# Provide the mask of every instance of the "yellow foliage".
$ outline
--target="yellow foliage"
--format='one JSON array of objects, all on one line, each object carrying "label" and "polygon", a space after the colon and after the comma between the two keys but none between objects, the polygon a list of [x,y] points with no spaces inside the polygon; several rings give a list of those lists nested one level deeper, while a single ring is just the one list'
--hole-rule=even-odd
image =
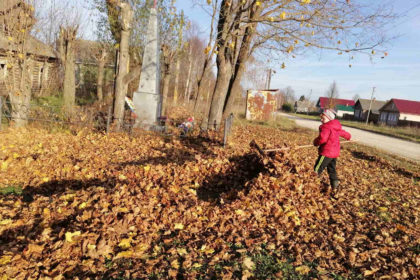
[{"label": "yellow foliage", "polygon": [[173,260],[171,263],[171,267],[176,268],[174,269],[178,269],[180,267],[179,263],[177,259]]},{"label": "yellow foliage", "polygon": [[5,219],[0,221],[0,225],[7,225],[12,223],[12,220],[10,219]]},{"label": "yellow foliage", "polygon": [[87,203],[85,202],[81,203],[78,207],[79,209],[83,209],[87,207]]},{"label": "yellow foliage", "polygon": [[64,195],[60,197],[62,200],[68,201],[72,201],[74,199],[75,195],[76,194],[66,194],[68,195]]},{"label": "yellow foliage", "polygon": [[123,251],[119,253],[118,253],[116,257],[114,258],[116,259],[125,258],[129,258],[133,256],[133,252],[131,251]]},{"label": "yellow foliage", "polygon": [[174,228],[174,229],[183,230],[184,229],[184,225],[181,223],[175,223]]},{"label": "yellow foliage", "polygon": [[311,269],[307,266],[305,265],[301,265],[303,266],[299,266],[295,268],[295,271],[300,274],[305,275],[309,273]]},{"label": "yellow foliage", "polygon": [[7,161],[3,161],[1,165],[1,170],[6,170],[8,167],[8,162]]},{"label": "yellow foliage", "polygon": [[132,242],[131,238],[124,238],[126,239],[122,239],[120,243],[119,242],[118,246],[123,249],[127,249],[131,247],[131,240]]},{"label": "yellow foliage", "polygon": [[73,237],[78,236],[82,235],[81,234],[81,232],[79,231],[75,231],[77,232],[66,232],[65,235],[65,240],[68,242],[73,242]]},{"label": "yellow foliage", "polygon": [[188,253],[186,249],[184,248],[177,248],[177,250],[178,254],[182,256],[187,254]]},{"label": "yellow foliage", "polygon": [[286,19],[286,12],[282,11],[284,12],[281,12],[280,17],[282,20]]},{"label": "yellow foliage", "polygon": [[12,258],[12,256],[8,255],[6,255],[0,258],[0,265],[6,265],[10,263]]}]

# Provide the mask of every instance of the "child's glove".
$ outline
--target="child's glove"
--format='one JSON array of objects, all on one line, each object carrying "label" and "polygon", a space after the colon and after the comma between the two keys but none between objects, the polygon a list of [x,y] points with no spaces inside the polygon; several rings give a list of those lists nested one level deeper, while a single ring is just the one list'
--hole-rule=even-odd
[{"label": "child's glove", "polygon": [[313,145],[315,146],[319,146],[319,137],[315,138],[313,141]]}]

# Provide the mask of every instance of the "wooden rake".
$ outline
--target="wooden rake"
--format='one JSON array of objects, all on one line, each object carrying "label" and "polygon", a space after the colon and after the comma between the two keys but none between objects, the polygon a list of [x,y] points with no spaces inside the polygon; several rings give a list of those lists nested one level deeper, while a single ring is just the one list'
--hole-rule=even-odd
[{"label": "wooden rake", "polygon": [[[265,153],[272,152],[283,151],[288,150],[294,148],[292,149],[296,150],[304,148],[315,147],[314,145],[300,145],[302,146],[292,147],[284,147],[280,148],[270,149],[263,150],[258,147],[257,149],[260,149],[260,152]],[[351,143],[358,142],[358,140],[349,140],[351,141],[346,141],[340,142],[340,144]]]}]

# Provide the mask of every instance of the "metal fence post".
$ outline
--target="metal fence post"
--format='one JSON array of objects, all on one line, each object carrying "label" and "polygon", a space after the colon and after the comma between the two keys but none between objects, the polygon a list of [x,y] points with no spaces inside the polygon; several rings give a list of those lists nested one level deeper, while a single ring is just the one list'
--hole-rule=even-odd
[{"label": "metal fence post", "polygon": [[110,106],[108,110],[107,120],[106,131],[107,135],[109,132],[110,126],[112,115],[112,106]]},{"label": "metal fence post", "polygon": [[225,119],[224,134],[223,146],[225,147],[226,146],[228,137],[230,134],[232,124],[233,114],[230,114],[228,118]]},{"label": "metal fence post", "polygon": [[225,119],[224,132],[223,145],[225,148],[227,140],[228,124],[228,118]]}]

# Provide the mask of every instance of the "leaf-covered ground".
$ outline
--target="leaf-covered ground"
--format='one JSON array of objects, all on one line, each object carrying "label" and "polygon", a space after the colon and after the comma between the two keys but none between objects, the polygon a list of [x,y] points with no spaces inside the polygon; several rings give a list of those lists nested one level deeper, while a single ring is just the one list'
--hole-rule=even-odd
[{"label": "leaf-covered ground", "polygon": [[249,146],[251,138],[264,147],[294,146],[311,143],[311,136],[303,131],[284,131],[270,127],[248,125],[235,127],[229,148],[221,148],[216,136],[177,138],[167,138],[150,134],[115,134],[107,135],[83,131],[78,134],[50,134],[42,130],[9,130],[0,132],[0,279],[281,279],[399,279],[420,277],[419,212],[419,175],[399,168],[378,157],[353,150],[350,145],[343,149],[337,166],[343,189],[336,200],[323,190],[328,181],[325,173],[320,179],[311,171],[318,152],[313,148],[284,151],[262,159]]}]

